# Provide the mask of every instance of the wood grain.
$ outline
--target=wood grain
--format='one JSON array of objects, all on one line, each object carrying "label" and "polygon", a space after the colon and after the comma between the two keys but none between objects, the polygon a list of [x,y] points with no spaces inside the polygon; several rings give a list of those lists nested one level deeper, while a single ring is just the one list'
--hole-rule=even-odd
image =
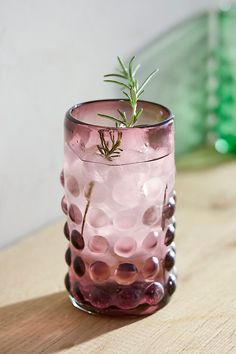
[{"label": "wood grain", "polygon": [[1,283],[0,304],[0,353],[28,354],[51,353],[106,353],[110,354],[187,353],[236,353],[236,281],[235,262],[236,240],[236,162],[231,162],[205,171],[179,173],[177,181],[178,204],[177,219],[177,265],[179,273],[178,288],[171,302],[162,310],[151,316],[143,318],[117,318],[89,315],[74,309],[70,303],[64,290],[63,280],[66,269],[64,258],[64,252],[66,248],[66,241],[62,234],[62,220],[0,252],[0,279]]}]

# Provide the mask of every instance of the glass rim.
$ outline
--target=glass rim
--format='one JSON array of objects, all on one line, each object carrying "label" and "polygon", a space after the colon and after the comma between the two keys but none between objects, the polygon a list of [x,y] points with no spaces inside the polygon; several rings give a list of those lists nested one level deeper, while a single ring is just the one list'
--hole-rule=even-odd
[{"label": "glass rim", "polygon": [[137,125],[133,127],[115,127],[100,125],[93,124],[82,121],[74,117],[72,113],[74,109],[78,108],[82,106],[92,104],[98,102],[111,102],[128,101],[121,98],[116,98],[118,99],[101,99],[89,101],[87,101],[80,103],[76,104],[69,109],[66,113],[65,118],[70,121],[78,125],[88,126],[99,129],[121,130],[128,130],[136,128],[136,129],[153,128],[159,127],[167,124],[172,121],[174,121],[175,117],[171,110],[165,106],[161,104],[154,102],[143,100],[138,100],[139,103],[143,103],[153,105],[157,107],[162,108],[166,111],[168,115],[167,118],[163,119],[164,120],[154,124]]}]

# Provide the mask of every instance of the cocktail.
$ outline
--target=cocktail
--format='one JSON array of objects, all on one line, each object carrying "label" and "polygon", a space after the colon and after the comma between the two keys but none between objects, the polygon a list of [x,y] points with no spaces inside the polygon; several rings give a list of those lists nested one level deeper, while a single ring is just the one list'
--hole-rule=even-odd
[{"label": "cocktail", "polygon": [[61,179],[65,192],[62,202],[62,208],[68,218],[63,231],[69,242],[65,258],[70,269],[64,280],[73,305],[88,312],[111,314],[151,314],[165,305],[176,288],[175,251],[174,236],[176,227],[174,216],[176,198],[174,190],[175,173],[174,152],[174,136],[173,115],[166,107],[145,101],[138,101],[138,108],[142,108],[143,112],[138,125],[132,128],[117,127],[115,123],[97,115],[97,111],[115,114],[117,109],[129,111],[125,102],[118,100],[101,100],[76,105],[67,112],[65,120],[65,159]]}]

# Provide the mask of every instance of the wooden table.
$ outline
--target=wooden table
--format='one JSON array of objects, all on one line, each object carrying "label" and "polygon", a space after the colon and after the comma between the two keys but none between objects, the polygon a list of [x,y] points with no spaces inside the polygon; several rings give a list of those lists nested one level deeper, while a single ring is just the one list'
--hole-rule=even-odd
[{"label": "wooden table", "polygon": [[[178,202],[177,263],[179,274],[178,288],[168,306],[151,316],[143,318],[117,318],[89,315],[73,308],[64,289],[63,278],[66,271],[64,256],[66,241],[62,234],[62,220],[0,252],[0,279],[1,283],[0,302],[0,353],[28,354],[47,353],[109,353],[135,354],[162,353],[236,353],[236,219],[236,162],[228,162],[203,171],[179,173],[177,181]],[[9,220],[9,225],[14,220]]]}]

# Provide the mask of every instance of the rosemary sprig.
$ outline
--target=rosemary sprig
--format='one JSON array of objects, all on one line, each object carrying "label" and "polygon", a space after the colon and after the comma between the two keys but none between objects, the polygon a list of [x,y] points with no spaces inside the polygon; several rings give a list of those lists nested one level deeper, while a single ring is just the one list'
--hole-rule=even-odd
[{"label": "rosemary sprig", "polygon": [[[120,148],[122,137],[122,133],[121,131],[117,131],[111,130],[110,131],[104,130],[99,130],[99,134],[101,143],[101,145],[97,145],[97,147],[100,153],[103,157],[109,161],[112,161],[112,159],[120,156],[121,151],[124,151]],[[108,136],[109,140],[106,139],[106,133],[108,133]],[[115,137],[115,132],[117,135],[117,137]]]},{"label": "rosemary sprig", "polygon": [[[128,118],[125,112],[118,109],[119,118],[106,114],[98,113],[99,116],[110,119],[116,122],[116,127],[132,127],[136,124],[142,113],[143,109],[141,108],[137,111],[137,106],[138,100],[143,93],[144,92],[144,88],[147,84],[158,71],[158,69],[154,70],[144,81],[140,86],[138,81],[135,76],[137,72],[140,67],[140,64],[135,67],[133,67],[135,56],[132,57],[127,68],[122,60],[119,56],[117,57],[119,64],[120,68],[118,73],[112,73],[103,76],[106,78],[116,78],[114,79],[105,79],[104,82],[114,83],[121,86],[121,91],[126,97],[132,109],[132,115]],[[125,80],[120,82],[119,79]]]},{"label": "rosemary sprig", "polygon": [[92,192],[94,185],[94,181],[91,181],[89,184],[89,186],[87,192],[85,192],[85,197],[87,201],[87,202],[83,218],[82,223],[81,231],[81,235],[83,236],[84,228],[87,215],[90,204],[90,200]]},{"label": "rosemary sprig", "polygon": [[166,183],[164,194],[163,200],[162,213],[161,224],[162,230],[164,230],[165,224],[165,216],[164,209],[166,202],[166,197],[168,185]]}]

